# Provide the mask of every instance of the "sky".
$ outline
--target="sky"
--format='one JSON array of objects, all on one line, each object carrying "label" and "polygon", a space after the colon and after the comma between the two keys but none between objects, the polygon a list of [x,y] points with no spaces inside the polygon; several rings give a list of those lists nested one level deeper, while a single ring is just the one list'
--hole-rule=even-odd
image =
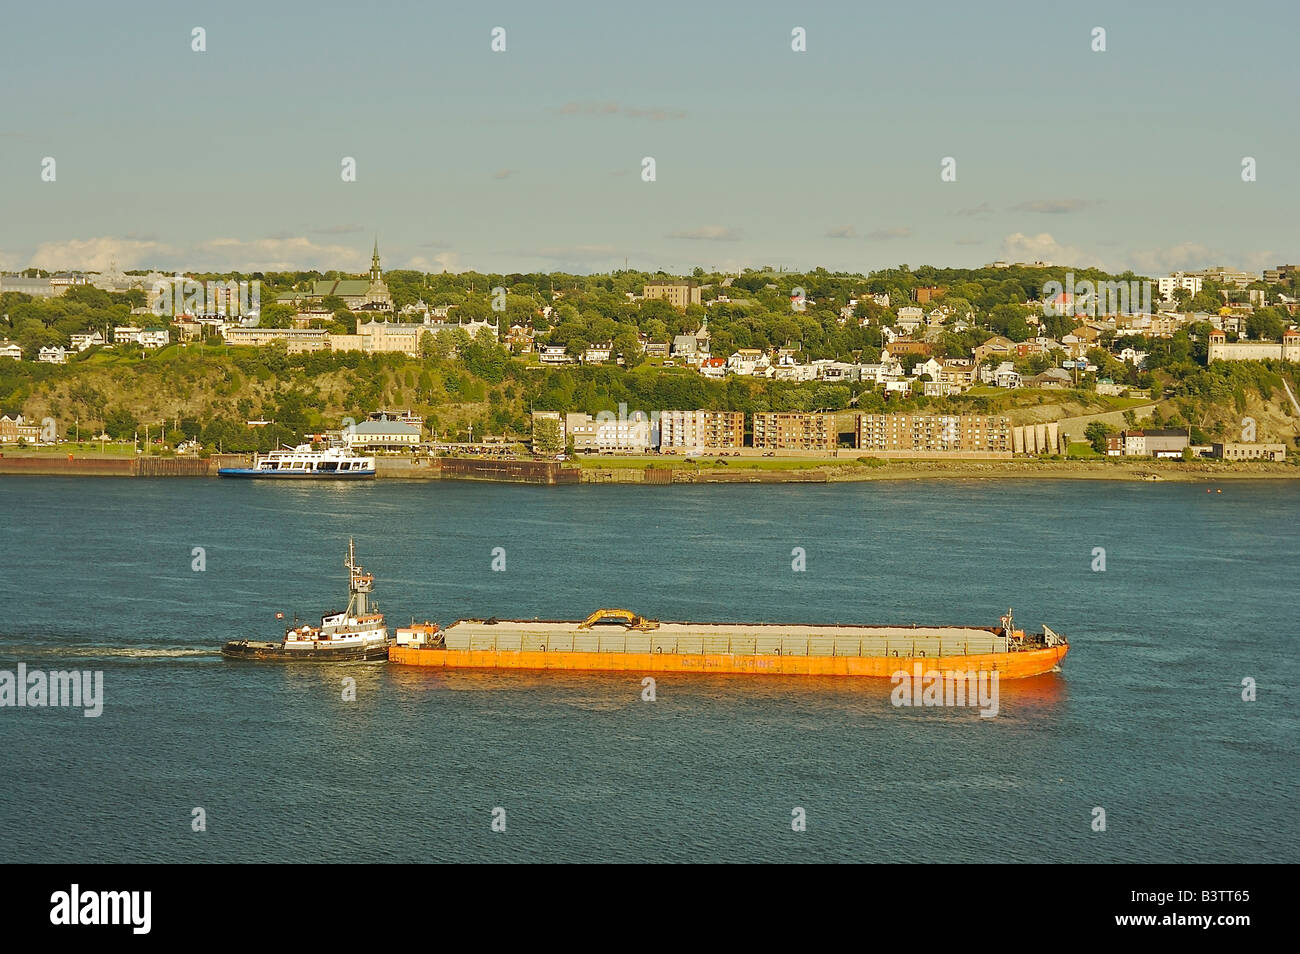
[{"label": "sky", "polygon": [[[1300,127],[1294,120],[1300,5],[1292,3],[959,2],[601,2],[371,3],[185,0],[113,3],[57,1],[8,9],[0,61],[0,268],[314,269],[365,272],[376,235],[386,269],[598,272],[626,266],[673,273],[764,266],[864,271],[901,264],[976,267],[995,260],[1052,262],[1153,274],[1218,265],[1255,270],[1300,260]],[[955,159],[956,181],[940,181],[944,157]],[[356,180],[342,181],[343,158],[356,161]],[[795,27],[806,32],[806,51],[791,49]],[[1255,182],[1241,179],[1245,157],[1255,160]],[[205,30],[206,51],[192,50],[194,28]],[[1105,29],[1105,52],[1093,51],[1096,27]],[[654,158],[655,181],[643,180],[644,158]],[[505,51],[491,49],[496,27],[504,29]],[[54,182],[41,179],[47,156],[54,159]]]}]

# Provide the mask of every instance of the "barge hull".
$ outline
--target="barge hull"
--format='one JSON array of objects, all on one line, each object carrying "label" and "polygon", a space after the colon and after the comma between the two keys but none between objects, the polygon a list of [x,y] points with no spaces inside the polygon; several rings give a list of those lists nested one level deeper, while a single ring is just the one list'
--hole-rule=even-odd
[{"label": "barge hull", "polygon": [[389,650],[389,660],[397,664],[448,668],[703,673],[796,676],[840,676],[890,679],[900,669],[911,673],[918,663],[924,671],[998,672],[1000,678],[1024,678],[1048,673],[1060,665],[1070,648],[1067,644],[1040,649],[975,655],[863,657],[839,656],[647,653],[564,651],[559,652],[433,649],[395,646]]}]

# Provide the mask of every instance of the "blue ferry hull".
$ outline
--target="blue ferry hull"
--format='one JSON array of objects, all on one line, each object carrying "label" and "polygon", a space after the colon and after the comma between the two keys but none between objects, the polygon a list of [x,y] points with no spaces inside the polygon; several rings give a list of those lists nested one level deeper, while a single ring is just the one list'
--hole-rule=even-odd
[{"label": "blue ferry hull", "polygon": [[284,471],[267,471],[250,468],[218,468],[218,477],[254,478],[303,479],[350,479],[374,477],[377,472],[373,469],[348,471],[344,472],[314,472],[288,470]]}]

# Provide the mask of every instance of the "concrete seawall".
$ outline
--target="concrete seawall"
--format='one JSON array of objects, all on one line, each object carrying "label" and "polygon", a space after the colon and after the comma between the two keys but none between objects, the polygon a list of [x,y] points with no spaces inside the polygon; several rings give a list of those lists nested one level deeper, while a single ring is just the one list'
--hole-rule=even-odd
[{"label": "concrete seawall", "polygon": [[59,457],[50,455],[17,457],[0,454],[0,474],[55,476],[103,476],[132,477],[137,475],[138,461],[131,458],[93,458]]},{"label": "concrete seawall", "polygon": [[[216,477],[219,467],[251,467],[251,455],[239,454],[214,455],[210,458],[96,457],[0,453],[0,475],[142,477]],[[580,469],[554,461],[453,458],[377,457],[377,477],[387,479],[476,480],[547,485],[574,484],[580,482]]]},{"label": "concrete seawall", "polygon": [[520,460],[485,458],[435,458],[377,457],[376,462],[376,477],[390,479],[474,480],[545,485],[576,484],[580,479],[580,469],[554,461]]},{"label": "concrete seawall", "polygon": [[20,457],[0,455],[0,475],[68,476],[147,477],[207,477],[216,475],[216,462],[210,459],[187,458],[106,458],[44,455]]}]

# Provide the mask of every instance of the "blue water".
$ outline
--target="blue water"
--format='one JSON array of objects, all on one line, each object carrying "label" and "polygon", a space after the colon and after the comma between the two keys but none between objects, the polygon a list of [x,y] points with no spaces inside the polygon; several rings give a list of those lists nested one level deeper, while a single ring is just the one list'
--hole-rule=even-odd
[{"label": "blue water", "polygon": [[[541,488],[443,482],[337,486],[193,480],[3,478],[0,494],[0,669],[84,667],[104,672],[105,710],[96,720],[69,709],[0,708],[0,861],[858,860],[863,861],[1298,861],[1296,717],[1300,486],[1290,482],[1228,482],[1217,495],[1198,485],[1006,480],[767,486]],[[885,682],[661,675],[655,702],[642,701],[639,675],[438,671],[373,664],[287,668],[224,661],[215,651],[229,637],[276,636],[276,611],[308,617],[344,605],[343,549],[352,534],[391,624],[472,615],[577,618],[600,606],[625,606],[655,618],[994,624],[1010,604],[1026,629],[1046,622],[1073,641],[1063,673],[1001,685],[1000,715],[982,720],[975,710],[894,708]],[[807,572],[791,572],[792,548],[807,551]],[[1243,677],[1258,681],[1258,701],[1241,700]],[[341,699],[344,675],[357,679],[356,702]],[[793,808],[806,810],[807,831],[791,831]],[[492,572],[493,548],[505,548],[506,571]],[[193,809],[206,812],[207,831],[191,831]],[[505,808],[506,832],[490,830],[496,807]],[[1106,571],[1093,572],[1094,547],[1105,548]],[[1092,831],[1094,807],[1105,809],[1106,831]],[[193,547],[205,548],[206,570],[193,571]]]}]

